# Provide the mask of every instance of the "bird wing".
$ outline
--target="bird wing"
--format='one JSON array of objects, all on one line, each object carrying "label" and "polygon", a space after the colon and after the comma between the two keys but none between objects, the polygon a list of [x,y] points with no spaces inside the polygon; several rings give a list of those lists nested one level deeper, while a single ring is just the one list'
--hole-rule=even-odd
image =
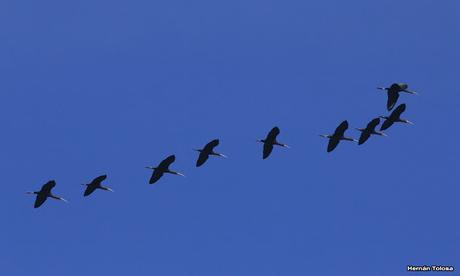
[{"label": "bird wing", "polygon": [[[360,134],[362,135],[360,136],[358,144],[360,145],[364,143],[368,140],[370,136],[370,132],[366,131],[364,131]],[[375,126],[374,127],[375,129]]]},{"label": "bird wing", "polygon": [[375,130],[376,126],[380,124],[380,118],[376,118],[374,119],[368,123],[367,127],[365,128],[370,131]]},{"label": "bird wing", "polygon": [[34,208],[37,208],[41,206],[47,199],[47,194],[43,193],[39,192],[41,193],[38,193],[34,204]]},{"label": "bird wing", "polygon": [[88,196],[96,190],[96,185],[87,185],[87,186],[84,192],[84,196]]},{"label": "bird wing", "polygon": [[388,94],[387,107],[388,111],[392,110],[396,103],[399,97],[399,95],[398,91],[390,90],[389,90],[387,94]]},{"label": "bird wing", "polygon": [[275,141],[277,136],[279,135],[280,131],[281,130],[277,127],[273,127],[275,128],[272,128],[270,132],[268,134],[265,140],[269,142],[271,142]]},{"label": "bird wing", "polygon": [[381,131],[384,130],[388,129],[389,127],[393,125],[394,121],[393,120],[389,118],[390,119],[386,119],[383,123],[380,129]]},{"label": "bird wing", "polygon": [[348,128],[348,121],[346,120],[342,122],[336,129],[334,133],[334,136],[341,137],[342,137],[344,133]]},{"label": "bird wing", "polygon": [[215,139],[213,140],[207,144],[206,145],[203,150],[203,151],[207,152],[211,152],[215,147],[219,145],[219,139]]},{"label": "bird wing", "polygon": [[159,169],[164,170],[168,169],[169,166],[174,162],[175,162],[175,155],[171,155],[169,156],[160,163],[158,167]]},{"label": "bird wing", "polygon": [[107,177],[107,175],[102,175],[100,176],[99,176],[93,179],[91,183],[89,184],[92,185],[100,185],[102,181],[104,181]]},{"label": "bird wing", "polygon": [[45,193],[45,195],[46,195],[51,192],[51,188],[52,189],[55,187],[56,183],[54,180],[51,180],[49,181],[41,187],[40,193]]},{"label": "bird wing", "polygon": [[392,118],[399,118],[401,114],[405,111],[406,107],[406,104],[402,104],[400,105],[394,110],[390,116]]},{"label": "bird wing", "polygon": [[340,139],[336,138],[330,138],[328,144],[327,152],[331,152],[332,151],[336,148],[340,141]]},{"label": "bird wing", "polygon": [[202,151],[202,153],[201,151],[198,159],[196,163],[196,166],[199,167],[205,163],[209,156],[209,153],[207,152]]},{"label": "bird wing", "polygon": [[263,159],[266,159],[271,153],[273,149],[273,144],[269,143],[264,143],[263,150]]},{"label": "bird wing", "polygon": [[159,180],[163,175],[163,172],[157,169],[156,168],[153,172],[149,181],[149,184],[153,184]]},{"label": "bird wing", "polygon": [[399,83],[397,84],[399,89],[402,90],[406,90],[408,87],[409,86],[405,83]]}]

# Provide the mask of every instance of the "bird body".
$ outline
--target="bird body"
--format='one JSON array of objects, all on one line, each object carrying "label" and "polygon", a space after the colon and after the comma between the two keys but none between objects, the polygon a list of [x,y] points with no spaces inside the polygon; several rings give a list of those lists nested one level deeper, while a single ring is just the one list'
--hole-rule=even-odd
[{"label": "bird body", "polygon": [[269,157],[275,145],[280,147],[289,148],[289,146],[285,144],[280,143],[277,141],[277,137],[280,133],[280,129],[277,127],[275,127],[271,129],[271,130],[267,135],[265,139],[259,140],[256,141],[263,143],[263,159],[265,159]]},{"label": "bird body", "polygon": [[337,146],[341,140],[352,141],[358,142],[358,141],[352,138],[344,136],[345,132],[348,128],[348,122],[349,121],[345,120],[338,126],[332,135],[320,135],[321,137],[328,138],[329,140],[327,151],[328,152],[330,152],[334,150]]},{"label": "bird body", "polygon": [[394,83],[388,88],[382,87],[378,87],[378,89],[382,90],[387,91],[387,97],[388,95],[387,103],[387,107],[388,111],[392,110],[395,105],[397,102],[399,97],[399,93],[402,92],[412,94],[417,94],[417,92],[408,90],[408,85],[404,83]]},{"label": "bird body", "polygon": [[380,123],[380,118],[376,118],[367,124],[366,128],[362,129],[361,128],[357,128],[358,131],[361,131],[361,135],[358,142],[358,145],[361,145],[367,141],[371,135],[374,135],[387,136],[386,134],[380,131],[376,131],[375,129]]},{"label": "bird body", "polygon": [[401,104],[389,115],[391,116],[381,116],[379,117],[385,119],[385,120],[380,129],[381,130],[385,130],[392,126],[394,123],[399,122],[401,123],[414,124],[410,121],[405,119],[401,119],[400,117],[402,113],[406,110],[406,104]]},{"label": "bird body", "polygon": [[26,192],[29,194],[34,194],[36,195],[36,199],[34,204],[34,208],[38,208],[39,207],[46,201],[48,197],[66,202],[68,201],[63,198],[52,194],[51,190],[56,186],[56,184],[55,180],[51,180],[42,186],[40,191],[30,192]]},{"label": "bird body", "polygon": [[88,184],[81,184],[87,187],[86,188],[84,192],[84,197],[88,196],[93,193],[96,189],[99,189],[108,191],[113,192],[113,191],[111,188],[107,187],[101,185],[102,181],[104,181],[107,177],[107,175],[102,175],[100,176],[95,178]]},{"label": "bird body", "polygon": [[168,173],[177,175],[185,177],[182,173],[176,172],[169,169],[169,166],[174,162],[176,158],[175,155],[171,155],[159,163],[158,167],[145,167],[148,169],[152,169],[153,171],[149,181],[149,184],[153,184],[159,180],[164,174],[164,173]]},{"label": "bird body", "polygon": [[207,143],[203,149],[197,149],[196,151],[200,152],[199,156],[196,163],[196,167],[199,167],[203,165],[208,159],[210,155],[215,156],[226,158],[227,158],[227,156],[223,154],[218,153],[214,151],[214,148],[219,145],[219,139],[215,139],[208,143]]}]

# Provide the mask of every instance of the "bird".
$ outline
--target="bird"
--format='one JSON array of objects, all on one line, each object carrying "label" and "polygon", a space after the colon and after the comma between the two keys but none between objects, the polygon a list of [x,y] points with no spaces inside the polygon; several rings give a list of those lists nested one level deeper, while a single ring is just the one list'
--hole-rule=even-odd
[{"label": "bird", "polygon": [[104,181],[107,177],[107,175],[102,175],[95,178],[88,184],[83,184],[81,185],[86,186],[86,188],[84,192],[84,197],[88,196],[93,193],[96,189],[100,189],[112,192],[114,192],[111,188],[107,187],[101,185],[102,181]]},{"label": "bird", "polygon": [[341,140],[351,141],[358,142],[357,140],[352,138],[346,137],[344,135],[345,131],[347,130],[349,125],[347,120],[345,120],[337,127],[333,135],[326,135],[322,134],[319,136],[330,139],[329,140],[328,146],[327,148],[327,152],[331,152],[332,151],[336,148],[340,141]]},{"label": "bird", "polygon": [[280,143],[276,139],[280,132],[279,128],[275,126],[270,131],[267,135],[265,139],[259,140],[256,141],[264,144],[263,147],[263,159],[265,159],[269,157],[275,145],[280,146],[286,148],[290,148],[288,145]]},{"label": "bird", "polygon": [[227,158],[227,156],[226,155],[215,152],[214,153],[214,148],[219,145],[219,139],[215,139],[207,143],[203,149],[195,149],[195,151],[200,152],[199,156],[196,163],[196,167],[200,167],[201,166],[206,162],[210,155],[217,156],[225,158]]},{"label": "bird", "polygon": [[159,163],[158,167],[152,167],[148,166],[145,168],[150,169],[154,170],[153,171],[152,175],[149,181],[149,184],[153,184],[159,180],[163,175],[164,173],[168,173],[177,175],[185,177],[185,175],[181,173],[170,170],[169,167],[175,160],[176,159],[175,155],[171,155]]},{"label": "bird", "polygon": [[389,88],[381,87],[376,88],[378,89],[386,91],[387,91],[388,98],[387,103],[387,107],[388,111],[391,111],[397,102],[399,95],[400,92],[403,92],[411,94],[418,95],[418,93],[417,92],[408,90],[408,85],[404,83],[393,83]]},{"label": "bird", "polygon": [[34,205],[34,208],[37,208],[41,206],[47,199],[49,197],[66,202],[68,202],[68,201],[61,197],[52,194],[51,191],[56,185],[56,184],[55,180],[51,180],[42,186],[40,191],[30,192],[25,192],[28,194],[33,194],[37,195],[36,198]]},{"label": "bird", "polygon": [[381,130],[386,130],[396,122],[406,123],[409,124],[413,125],[414,124],[410,121],[405,119],[401,119],[400,116],[405,110],[406,108],[406,104],[402,103],[404,104],[399,105],[390,115],[391,116],[381,116],[379,117],[385,119],[385,120],[380,129]]},{"label": "bird", "polygon": [[380,131],[376,131],[375,129],[380,123],[380,118],[375,118],[367,124],[366,128],[355,128],[359,131],[361,131],[361,135],[359,139],[358,145],[361,145],[367,141],[371,135],[374,135],[387,136],[386,134]]}]

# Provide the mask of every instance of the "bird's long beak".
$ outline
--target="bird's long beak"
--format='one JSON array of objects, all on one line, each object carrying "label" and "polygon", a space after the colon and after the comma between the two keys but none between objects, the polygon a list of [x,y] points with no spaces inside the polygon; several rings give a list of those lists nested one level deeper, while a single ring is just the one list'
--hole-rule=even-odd
[{"label": "bird's long beak", "polygon": [[282,147],[290,149],[291,147],[290,146],[286,144],[282,144]]},{"label": "bird's long beak", "polygon": [[354,128],[357,130],[361,132],[364,130],[359,128]]},{"label": "bird's long beak", "polygon": [[111,192],[115,192],[113,189],[106,187],[107,190]]},{"label": "bird's long beak", "polygon": [[145,168],[148,169],[154,170],[157,168],[155,167],[146,166]]},{"label": "bird's long beak", "polygon": [[183,174],[178,172],[174,172],[174,174],[184,177],[187,177]]},{"label": "bird's long beak", "polygon": [[229,157],[223,154],[219,154],[217,155],[224,158],[228,158]]},{"label": "bird's long beak", "polygon": [[414,125],[414,123],[408,120],[406,120],[407,123],[411,125]]},{"label": "bird's long beak", "polygon": [[330,138],[328,136],[330,135],[328,135],[321,134],[318,136],[325,138]]},{"label": "bird's long beak", "polygon": [[29,191],[27,191],[26,194],[35,194],[35,192]]},{"label": "bird's long beak", "polygon": [[385,133],[384,132],[380,132],[381,135],[387,137],[389,136]]},{"label": "bird's long beak", "polygon": [[388,90],[384,87],[377,87],[377,89],[382,90]]}]

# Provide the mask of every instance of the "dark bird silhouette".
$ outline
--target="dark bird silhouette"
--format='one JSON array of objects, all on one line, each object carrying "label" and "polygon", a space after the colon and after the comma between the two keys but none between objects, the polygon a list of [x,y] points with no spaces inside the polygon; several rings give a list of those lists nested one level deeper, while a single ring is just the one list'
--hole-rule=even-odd
[{"label": "dark bird silhouette", "polygon": [[393,83],[389,88],[381,87],[376,88],[378,89],[386,91],[387,91],[388,98],[387,103],[387,107],[388,111],[392,110],[395,105],[396,104],[399,97],[399,93],[401,92],[418,95],[415,91],[412,91],[408,90],[408,85],[404,83]]},{"label": "dark bird silhouette", "polygon": [[279,127],[275,127],[271,129],[271,130],[268,134],[265,139],[261,140],[257,140],[257,142],[260,142],[264,144],[263,147],[263,159],[266,159],[270,155],[272,151],[274,146],[280,146],[286,148],[290,148],[288,145],[280,143],[277,140],[277,136],[279,135],[280,131]]},{"label": "dark bird silhouette", "polygon": [[148,169],[152,169],[153,171],[152,175],[149,181],[149,184],[153,184],[159,180],[163,175],[165,173],[173,174],[185,177],[185,175],[181,174],[181,173],[170,170],[169,167],[175,160],[175,155],[170,155],[159,164],[158,167],[145,167]]},{"label": "dark bird silhouette", "polygon": [[227,156],[226,155],[215,152],[214,153],[214,148],[219,145],[219,139],[215,139],[208,143],[207,143],[203,149],[196,149],[194,150],[200,152],[199,157],[196,163],[196,167],[199,167],[203,165],[208,159],[210,155],[217,156],[225,158],[227,158]]},{"label": "dark bird silhouette", "polygon": [[66,202],[68,201],[63,198],[58,196],[52,195],[51,190],[56,186],[56,182],[54,180],[50,180],[45,184],[42,187],[40,191],[32,192],[27,192],[27,194],[33,194],[37,195],[36,198],[34,205],[34,208],[37,208],[41,206],[47,199],[49,197]]},{"label": "dark bird silhouette", "polygon": [[321,137],[328,138],[329,140],[327,151],[328,152],[330,152],[334,150],[337,146],[341,140],[351,141],[358,142],[357,140],[352,138],[346,137],[344,135],[345,131],[347,130],[349,125],[347,120],[345,120],[337,127],[333,135],[320,135]]},{"label": "dark bird silhouette", "polygon": [[93,193],[96,189],[100,189],[112,192],[114,192],[111,188],[107,187],[101,185],[102,181],[104,181],[107,177],[107,175],[102,175],[95,178],[88,184],[81,184],[87,187],[86,188],[84,192],[84,197],[88,196]]},{"label": "dark bird silhouette", "polygon": [[376,131],[375,129],[380,123],[380,118],[375,118],[367,124],[366,128],[355,128],[359,131],[361,131],[361,136],[360,136],[358,144],[361,145],[367,141],[371,135],[373,135],[388,136],[384,133],[379,131]]},{"label": "dark bird silhouette", "polygon": [[405,123],[413,125],[414,124],[410,121],[405,119],[401,119],[400,117],[403,112],[404,112],[406,108],[406,104],[401,104],[391,113],[389,117],[385,116],[381,116],[379,117],[385,119],[385,120],[380,129],[381,130],[386,130],[396,122]]}]

